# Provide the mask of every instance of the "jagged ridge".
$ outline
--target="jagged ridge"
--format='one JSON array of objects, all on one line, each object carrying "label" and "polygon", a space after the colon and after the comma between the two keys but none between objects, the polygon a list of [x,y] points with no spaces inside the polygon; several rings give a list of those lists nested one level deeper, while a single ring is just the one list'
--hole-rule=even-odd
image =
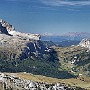
[{"label": "jagged ridge", "polygon": [[33,40],[40,40],[40,36],[41,38],[40,34],[33,34],[27,33],[23,33],[16,31],[14,27],[7,22],[1,19],[0,20],[0,29],[1,33],[13,36],[18,37],[24,38],[28,40],[32,39]]}]

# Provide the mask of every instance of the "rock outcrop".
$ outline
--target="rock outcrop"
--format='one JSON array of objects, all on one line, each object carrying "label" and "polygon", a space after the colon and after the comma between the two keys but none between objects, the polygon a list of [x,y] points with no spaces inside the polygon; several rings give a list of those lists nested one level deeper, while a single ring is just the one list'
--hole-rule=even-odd
[{"label": "rock outcrop", "polygon": [[78,44],[82,47],[89,48],[90,50],[90,39],[84,39]]},{"label": "rock outcrop", "polygon": [[0,25],[1,23],[2,27],[5,27],[8,32],[11,31],[15,30],[15,28],[7,22],[1,19],[0,20]]},{"label": "rock outcrop", "polygon": [[1,57],[3,53],[3,55],[5,54],[7,60],[7,58],[12,59],[18,58],[20,59],[24,59],[32,56],[33,55],[38,56],[42,56],[40,55],[46,53],[46,52],[49,48],[46,47],[42,42],[41,40],[40,42],[40,35],[38,34],[23,33],[16,31],[14,27],[7,22],[1,19],[0,22],[0,53]]},{"label": "rock outcrop", "polygon": [[40,36],[41,38],[40,34],[33,34],[27,33],[23,33],[16,31],[14,27],[7,22],[1,19],[0,20],[0,32],[4,34],[11,35],[11,36],[24,38],[28,40],[32,40],[30,39],[35,40],[40,40]]},{"label": "rock outcrop", "polygon": [[75,89],[75,87],[71,87],[67,85],[59,83],[51,83],[51,84],[44,82],[37,82],[29,80],[21,79],[21,78],[14,75],[9,75],[11,74],[7,75],[9,74],[0,73],[0,90],[86,90],[81,88],[79,89]]},{"label": "rock outcrop", "polygon": [[6,28],[2,26],[1,22],[0,24],[0,34],[4,34],[9,35],[9,34]]}]

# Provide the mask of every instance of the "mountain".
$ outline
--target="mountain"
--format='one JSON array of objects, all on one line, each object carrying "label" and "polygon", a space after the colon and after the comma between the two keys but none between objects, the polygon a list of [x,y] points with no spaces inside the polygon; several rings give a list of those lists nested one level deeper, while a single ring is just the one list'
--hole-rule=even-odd
[{"label": "mountain", "polygon": [[85,38],[90,38],[90,33],[84,32],[71,32],[67,33],[61,36],[65,37],[64,36],[68,38],[66,39],[72,40],[76,40],[80,41]]},{"label": "mountain", "polygon": [[78,42],[79,44],[81,40],[85,38],[90,38],[90,33],[84,32],[71,32],[61,35],[46,35],[46,34],[41,36],[41,40],[46,41],[53,41],[54,43],[59,45],[65,47],[73,45],[78,45]]},{"label": "mountain", "polygon": [[62,78],[70,78],[75,77],[77,76],[73,75],[67,71],[63,70],[60,70],[58,69],[60,66],[59,60],[57,56],[57,52],[52,48],[51,47],[51,46],[56,45],[52,42],[47,42],[41,41],[41,35],[39,34],[21,33],[23,32],[16,31],[14,27],[7,22],[1,19],[0,22],[0,33],[1,31],[0,36],[0,71],[3,72],[26,72],[34,74],[43,75],[51,77]]},{"label": "mountain", "polygon": [[53,48],[57,53],[57,57],[58,57],[61,64],[61,68],[62,66],[63,68],[64,69],[74,74],[74,75],[83,76],[89,76],[90,78],[90,39],[84,39],[77,45],[66,47],[58,47],[54,46]]},{"label": "mountain", "polygon": [[90,39],[89,39],[85,38],[87,39],[82,39],[82,41],[78,44],[82,47],[84,47],[89,49],[90,51]]},{"label": "mountain", "polygon": [[16,31],[14,27],[7,22],[1,19],[0,20],[0,32],[3,34],[10,35],[14,37],[20,38],[28,40],[30,39],[31,40],[40,40],[40,35],[38,34],[33,34],[27,33],[23,33]]},{"label": "mountain", "polygon": [[80,41],[85,38],[90,38],[90,33],[84,32],[70,32],[65,34],[59,35],[50,35],[46,34],[42,35],[42,38],[40,39],[45,40],[50,40],[55,42],[69,40],[75,40]]},{"label": "mountain", "polygon": [[[11,59],[15,59],[19,58],[20,59],[24,59],[32,56],[33,55],[38,56],[44,54],[48,51],[50,50],[47,45],[47,48],[40,40],[40,36],[39,34],[35,34],[23,33],[16,31],[14,27],[7,22],[1,19],[0,22],[0,33],[1,31],[0,38],[0,49],[4,49],[2,50],[0,50],[1,55],[5,53],[6,55],[7,53],[7,56],[5,55],[4,59],[7,58]],[[9,54],[11,53],[11,55],[8,55]]]},{"label": "mountain", "polygon": [[[80,42],[79,40],[79,43],[75,38],[75,40],[71,40],[70,38],[63,39],[58,42],[53,42],[48,40],[42,40],[42,36],[39,34],[23,33],[15,30],[15,28],[7,22],[1,19],[0,22],[0,72],[6,72],[18,73],[20,72],[31,73],[35,75],[39,75],[46,76],[54,78],[72,80],[69,78],[72,78],[77,81],[77,78],[81,77],[79,81],[81,80],[83,82],[88,82],[88,80],[85,81],[84,76],[86,77],[90,77],[90,52],[89,48],[90,44],[90,40],[88,39],[84,39]],[[63,46],[58,43],[61,42],[65,42],[64,44],[68,47],[60,47]],[[73,44],[75,45],[70,45],[71,41],[74,41]],[[77,45],[74,44],[75,41],[76,40],[78,42]],[[72,37],[74,35],[69,35],[69,37]],[[73,83],[74,87],[76,84],[77,83]],[[1,77],[0,79],[5,79]],[[67,42],[70,42],[68,45]],[[79,37],[77,36],[75,35],[75,37]],[[86,89],[82,89],[80,90],[84,90]],[[56,40],[58,41],[57,37]],[[41,82],[40,85],[42,86]],[[80,89],[75,89],[77,90],[81,89],[79,88]],[[44,84],[47,85],[49,84]],[[66,43],[65,41],[66,39]],[[0,73],[2,74],[4,73]],[[55,87],[55,84],[54,85]],[[81,88],[81,85],[80,86]]]}]

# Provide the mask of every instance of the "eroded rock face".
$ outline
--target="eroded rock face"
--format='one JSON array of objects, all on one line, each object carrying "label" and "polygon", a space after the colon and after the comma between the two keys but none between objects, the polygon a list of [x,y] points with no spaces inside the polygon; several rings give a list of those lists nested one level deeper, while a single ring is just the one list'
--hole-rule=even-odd
[{"label": "eroded rock face", "polygon": [[[76,90],[78,89],[75,89],[75,86],[74,88],[67,85],[59,83],[53,83],[49,84],[45,82],[37,82],[29,80],[21,79],[22,78],[15,76],[17,75],[9,75],[11,74],[7,75],[9,74],[0,73],[0,90]],[[83,90],[85,89],[81,89],[79,90]]]},{"label": "eroded rock face", "polygon": [[46,53],[46,52],[50,49],[46,47],[42,42],[43,41],[37,40],[29,40],[29,41],[26,39],[18,37],[9,36],[4,34],[0,34],[0,55],[5,54],[6,57],[12,59],[16,59],[14,58],[18,59],[16,58],[23,59],[33,56],[31,55],[33,55],[37,57],[37,56],[41,56]]},{"label": "eroded rock face", "polygon": [[90,50],[90,40],[88,39],[84,39],[78,44],[82,47],[89,48]]},{"label": "eroded rock face", "polygon": [[9,35],[8,31],[7,30],[5,26],[4,28],[0,22],[0,34],[4,34]]},{"label": "eroded rock face", "polygon": [[28,40],[40,40],[41,37],[40,34],[33,34],[27,33],[23,33],[16,31],[14,27],[7,22],[1,19],[0,20],[0,29],[1,33],[9,35],[16,37],[24,38]]},{"label": "eroded rock face", "polygon": [[7,58],[12,59],[19,59],[17,58],[22,59],[24,59],[32,56],[33,55],[37,57],[38,56],[40,56],[46,53],[46,52],[50,49],[46,47],[42,42],[41,40],[40,42],[40,35],[38,34],[32,34],[28,33],[30,34],[24,33],[20,33],[22,32],[15,31],[15,28],[7,22],[1,19],[0,22],[0,55],[3,56],[4,54],[7,60]]}]

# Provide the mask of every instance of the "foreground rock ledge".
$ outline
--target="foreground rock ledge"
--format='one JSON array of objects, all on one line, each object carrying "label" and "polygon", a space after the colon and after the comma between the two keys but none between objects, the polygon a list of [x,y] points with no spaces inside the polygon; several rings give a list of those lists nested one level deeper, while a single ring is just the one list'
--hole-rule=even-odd
[{"label": "foreground rock ledge", "polygon": [[[1,73],[0,74],[0,90],[80,90],[78,89],[75,89],[75,87],[71,87],[67,85],[59,83],[55,83],[49,84],[45,82],[40,83],[42,82],[37,82],[29,80],[21,79],[21,78],[16,76],[13,74],[9,75],[11,74]],[[86,90],[84,89],[80,89],[81,90]]]}]

